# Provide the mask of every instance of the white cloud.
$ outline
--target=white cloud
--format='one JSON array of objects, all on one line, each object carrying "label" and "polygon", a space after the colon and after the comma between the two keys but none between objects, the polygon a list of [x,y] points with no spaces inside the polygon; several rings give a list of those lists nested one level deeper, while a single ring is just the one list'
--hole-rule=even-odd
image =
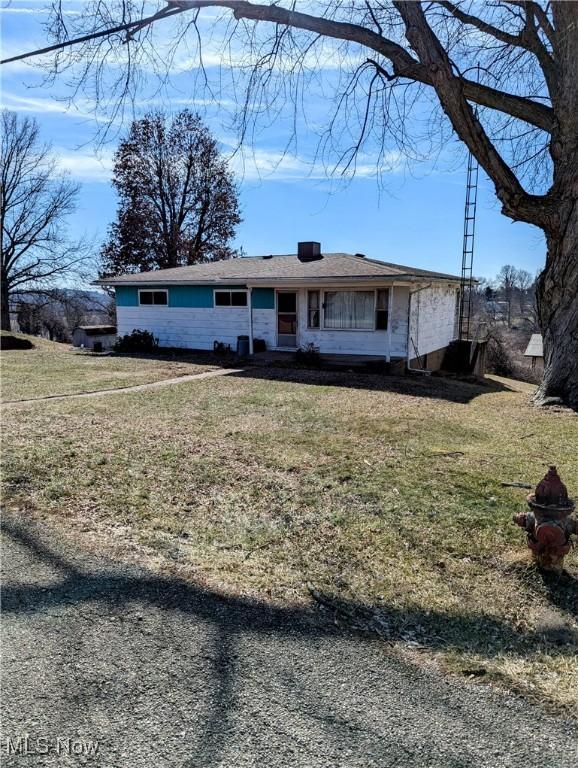
[{"label": "white cloud", "polygon": [[56,113],[67,114],[73,116],[85,116],[85,112],[80,107],[77,101],[73,107],[68,107],[65,103],[41,97],[24,96],[4,91],[3,94],[3,106],[10,110],[18,112],[51,113]]},{"label": "white cloud", "polygon": [[90,99],[76,98],[72,104],[51,98],[22,95],[4,91],[2,95],[2,107],[15,112],[43,115],[49,113],[62,115],[66,117],[77,119],[95,120],[97,122],[110,122],[109,118],[94,111],[96,103]]},{"label": "white cloud", "polygon": [[[296,155],[275,150],[255,148],[234,153],[230,158],[229,163],[230,167],[242,181],[250,181],[254,180],[271,181],[327,180],[329,178],[376,178],[378,171],[376,159],[368,155],[359,155],[357,164],[346,169],[344,164],[333,167],[324,167],[321,163]],[[401,169],[403,159],[400,152],[390,151],[382,159],[382,163],[389,167],[390,172],[396,172]]]},{"label": "white cloud", "polygon": [[[242,183],[257,181],[267,182],[272,181],[296,182],[301,181],[326,181],[330,176],[341,179],[341,169],[326,169],[320,164],[315,164],[306,158],[270,149],[255,149],[234,153],[230,159],[230,168],[235,172]],[[55,152],[59,158],[59,166],[70,173],[71,177],[78,181],[110,183],[112,177],[113,157],[113,149],[103,150],[96,153],[88,148],[73,150],[55,147]],[[360,158],[353,174],[353,167],[344,173],[343,178],[350,179],[354,174],[356,178],[376,178],[377,170],[375,160],[367,156]],[[393,173],[401,167],[402,159],[398,152],[391,152],[387,158]]]},{"label": "white cloud", "polygon": [[[50,8],[44,7],[33,7],[35,8],[24,7],[0,6],[0,13],[5,14],[41,15],[46,15],[50,13]],[[64,9],[60,13],[64,16],[80,16],[82,12]]]},{"label": "white cloud", "polygon": [[72,150],[55,147],[54,151],[58,158],[58,163],[60,168],[67,171],[74,180],[88,182],[109,182],[111,178],[113,163],[113,154],[112,150],[99,152],[98,154],[88,149],[82,149]]},{"label": "white cloud", "polygon": [[[183,46],[171,60],[170,73],[174,75],[185,73],[200,68],[201,64],[208,69],[212,68],[235,69],[244,68],[251,69],[257,59],[264,52],[249,51],[239,39],[236,44],[223,46],[223,41],[214,39],[203,41],[201,49],[191,55]],[[282,74],[290,74],[301,71],[331,71],[340,72],[346,69],[354,69],[367,57],[360,55],[346,54],[330,41],[320,41],[317,49],[313,49],[296,62],[294,58],[288,55],[277,57],[273,63],[269,62],[264,68]],[[167,54],[171,49],[169,43],[165,44]]]}]

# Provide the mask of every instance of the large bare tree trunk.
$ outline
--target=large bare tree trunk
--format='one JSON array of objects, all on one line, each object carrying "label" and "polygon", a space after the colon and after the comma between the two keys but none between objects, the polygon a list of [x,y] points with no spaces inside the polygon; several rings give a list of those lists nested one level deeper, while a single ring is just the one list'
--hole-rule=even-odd
[{"label": "large bare tree trunk", "polygon": [[574,200],[567,205],[568,212],[560,211],[560,231],[558,236],[552,233],[548,237],[548,250],[546,266],[538,281],[537,294],[539,317],[544,343],[544,373],[543,380],[535,398],[537,404],[546,404],[549,398],[558,398],[578,411],[578,200]]},{"label": "large bare tree trunk", "polygon": [[1,309],[1,320],[0,325],[2,330],[11,331],[11,324],[9,306],[9,294],[7,281],[2,278],[1,285],[1,293],[0,297]]}]

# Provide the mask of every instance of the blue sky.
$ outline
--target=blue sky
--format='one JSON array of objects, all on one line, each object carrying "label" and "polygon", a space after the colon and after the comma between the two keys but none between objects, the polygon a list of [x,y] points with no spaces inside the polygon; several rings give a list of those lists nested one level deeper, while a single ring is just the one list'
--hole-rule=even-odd
[{"label": "blue sky", "polygon": [[[298,126],[296,143],[284,154],[292,118],[289,104],[274,121],[230,160],[239,181],[243,222],[238,230],[236,245],[249,254],[294,252],[297,240],[319,240],[326,251],[362,252],[374,258],[455,273],[460,270],[465,186],[465,155],[459,143],[449,140],[435,166],[431,160],[407,167],[392,147],[386,149],[390,157],[390,171],[377,178],[375,171],[375,148],[365,148],[354,178],[327,177],[325,166],[315,159],[318,139],[304,122]],[[61,164],[81,186],[79,209],[70,222],[75,237],[83,234],[99,243],[115,213],[115,197],[110,182],[110,168],[115,142],[98,144],[95,139],[99,124],[91,99],[81,94],[71,107],[57,99],[69,93],[63,77],[49,87],[43,86],[40,69],[18,62],[2,68],[2,106],[38,120],[44,140],[50,141],[61,159]],[[480,184],[474,273],[492,278],[505,262],[535,273],[543,264],[545,250],[542,233],[526,224],[511,222],[500,214],[491,183],[480,173]],[[212,102],[200,97],[190,67],[191,51],[182,47],[188,66],[177,67],[161,106],[175,111],[189,104],[203,114],[227,155],[237,144],[230,124],[235,105],[232,95]],[[33,0],[0,0],[3,57],[45,45],[43,1]],[[316,94],[305,103],[310,122],[320,126],[330,115],[330,103]],[[211,40],[204,52],[210,77],[217,72],[221,51],[218,25],[211,25]],[[326,56],[327,65],[320,75],[321,87],[330,91],[336,79],[334,62]],[[137,113],[153,103],[145,88],[135,107]],[[71,17],[82,11],[83,3],[70,0],[64,4]],[[122,135],[123,124],[115,126]]]}]

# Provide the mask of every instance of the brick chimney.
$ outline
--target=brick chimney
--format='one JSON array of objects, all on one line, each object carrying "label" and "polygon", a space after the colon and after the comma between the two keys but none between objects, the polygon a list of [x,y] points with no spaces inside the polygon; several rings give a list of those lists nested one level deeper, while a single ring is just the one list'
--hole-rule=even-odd
[{"label": "brick chimney", "polygon": [[298,258],[301,262],[308,262],[322,259],[323,257],[321,253],[321,245],[319,242],[311,241],[306,241],[304,242],[298,242],[298,250],[297,254]]}]

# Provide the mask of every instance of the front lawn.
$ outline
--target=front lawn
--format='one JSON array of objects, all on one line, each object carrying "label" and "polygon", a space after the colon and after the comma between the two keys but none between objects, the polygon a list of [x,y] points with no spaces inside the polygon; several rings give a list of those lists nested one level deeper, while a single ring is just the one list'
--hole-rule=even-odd
[{"label": "front lawn", "polygon": [[139,357],[94,354],[74,349],[70,345],[53,342],[37,337],[12,334],[29,340],[36,346],[29,350],[6,350],[1,352],[0,359],[1,388],[2,402],[96,391],[111,388],[117,388],[147,383],[183,375],[198,373],[215,366],[203,365],[180,358],[176,360]]},{"label": "front lawn", "polygon": [[328,604],[340,604],[353,622],[372,622],[405,658],[434,662],[467,677],[504,684],[568,711],[578,704],[578,664],[576,658],[578,557],[574,551],[567,559],[567,574],[560,580],[542,578],[532,566],[522,531],[511,523],[512,513],[525,509],[525,490],[501,487],[501,481],[538,482],[549,464],[555,464],[574,496],[578,494],[577,419],[569,411],[538,411],[529,404],[530,386],[506,381],[496,388],[436,379],[402,379],[347,373],[310,373],[261,369],[217,379],[186,383],[160,390],[79,401],[43,403],[5,410],[4,501],[12,511],[49,518],[91,544],[197,579],[213,587],[288,602],[312,600],[310,590]]}]

